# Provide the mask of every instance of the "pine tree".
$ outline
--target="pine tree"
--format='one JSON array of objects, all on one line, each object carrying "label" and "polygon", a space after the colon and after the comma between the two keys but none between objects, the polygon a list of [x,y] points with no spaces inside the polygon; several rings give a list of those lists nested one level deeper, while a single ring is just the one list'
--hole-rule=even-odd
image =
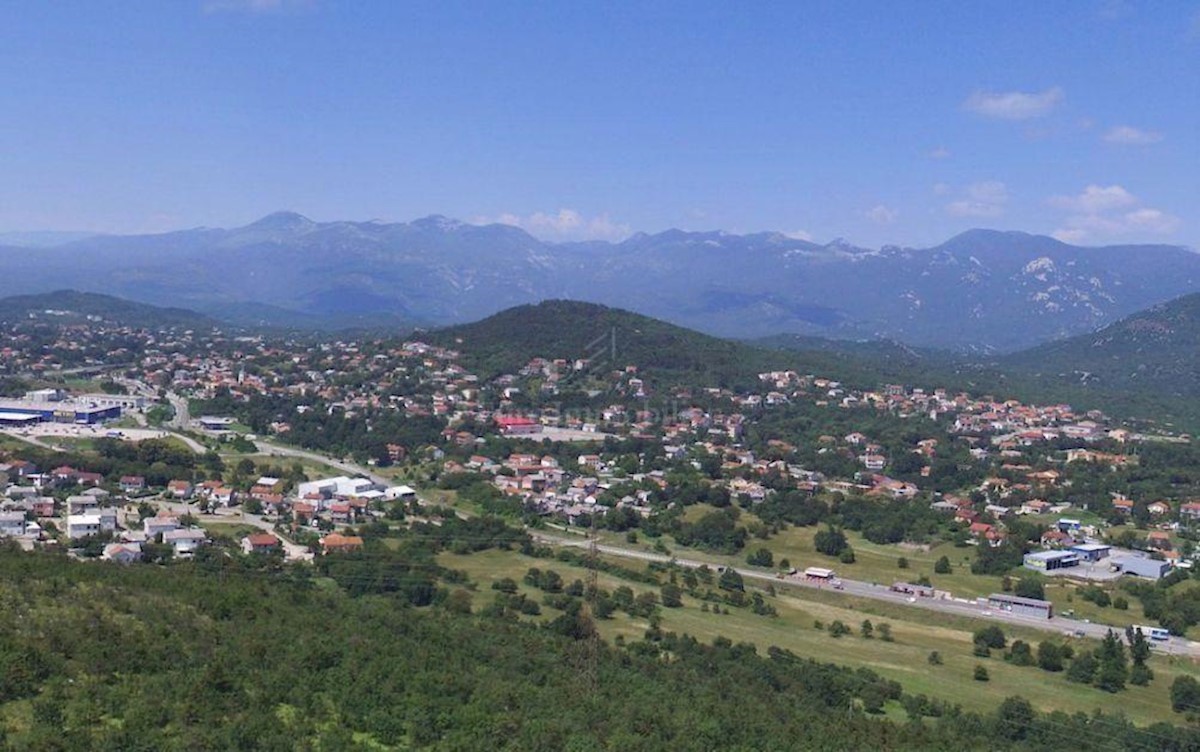
[{"label": "pine tree", "polygon": [[1114,631],[1109,630],[1097,652],[1097,669],[1094,680],[1094,686],[1109,692],[1116,692],[1124,689],[1129,673],[1126,653],[1123,644]]}]

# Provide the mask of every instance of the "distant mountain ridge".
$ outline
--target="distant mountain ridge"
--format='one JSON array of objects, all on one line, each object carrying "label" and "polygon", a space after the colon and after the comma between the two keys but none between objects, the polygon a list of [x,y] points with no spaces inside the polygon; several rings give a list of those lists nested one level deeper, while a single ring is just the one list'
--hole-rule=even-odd
[{"label": "distant mountain ridge", "polygon": [[410,222],[316,222],[295,213],[279,212],[237,229],[200,228],[156,235],[91,237],[48,248],[0,247],[0,295],[74,287],[158,304],[179,305],[245,324],[308,322],[336,328],[349,325],[443,325],[476,320],[510,307],[551,299],[584,300],[627,309],[719,336],[749,338],[785,333],[856,339],[891,339],[911,345],[959,350],[1008,351],[1090,331],[1147,307],[1200,289],[1200,255],[1175,246],[1121,246],[1082,248],[1022,233],[973,230],[932,248],[860,249],[842,241],[822,245],[771,232],[742,235],[674,230],[633,236],[622,242],[546,243],[515,227],[497,224],[478,226],[435,215]]}]

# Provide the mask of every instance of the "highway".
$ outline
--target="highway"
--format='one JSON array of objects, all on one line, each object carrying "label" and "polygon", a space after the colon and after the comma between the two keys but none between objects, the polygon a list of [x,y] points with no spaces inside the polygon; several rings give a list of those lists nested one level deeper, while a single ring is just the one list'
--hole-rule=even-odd
[{"label": "highway", "polygon": [[[921,598],[895,592],[885,585],[838,578],[840,589],[824,582],[807,580],[802,574],[780,578],[777,574],[748,567],[736,567],[737,571],[743,578],[772,583],[777,587],[783,585],[806,589],[831,591],[843,595],[860,597],[964,617],[996,621],[1044,631],[1074,636],[1081,635],[1101,640],[1111,630],[1123,635],[1124,628],[1057,616],[1048,619],[1011,613],[979,605],[974,600]],[[656,553],[603,544],[598,544],[598,552],[608,555],[639,560],[674,564],[688,568],[708,567],[715,570],[725,565],[714,562],[679,558]],[[1164,653],[1200,657],[1200,644],[1178,637],[1173,637],[1166,641],[1153,643],[1154,650]],[[590,542],[581,538],[567,538],[530,531],[535,540],[551,545],[587,547]]]}]

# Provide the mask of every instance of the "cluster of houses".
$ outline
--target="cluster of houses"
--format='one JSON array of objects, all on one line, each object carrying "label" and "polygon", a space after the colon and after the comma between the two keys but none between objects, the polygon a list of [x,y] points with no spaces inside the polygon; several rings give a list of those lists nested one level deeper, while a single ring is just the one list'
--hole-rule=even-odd
[{"label": "cluster of houses", "polygon": [[[119,494],[102,488],[103,476],[64,466],[42,473],[29,461],[17,459],[0,463],[0,537],[14,538],[27,545],[59,539],[68,545],[101,535],[113,539],[105,548],[101,558],[124,562],[140,560],[146,543],[169,545],[174,555],[185,559],[210,540],[202,528],[181,524],[180,517],[165,511],[140,519],[129,503],[157,498],[176,501],[202,502],[211,509],[230,506],[251,499],[259,500],[265,518],[291,513],[295,524],[317,526],[323,519],[333,526],[360,523],[370,518],[384,501],[409,501],[416,498],[415,490],[407,486],[380,486],[368,479],[342,476],[300,483],[295,493],[284,493],[285,482],[275,477],[259,477],[248,493],[240,495],[218,479],[195,484],[185,480],[172,480],[163,489],[149,489],[143,476],[126,476],[119,479]],[[323,537],[320,544],[326,552],[354,551],[363,547],[362,538],[333,531]],[[282,542],[270,533],[253,534],[242,541],[243,550],[258,552],[278,550]],[[64,497],[58,489],[67,485],[75,492]]]}]

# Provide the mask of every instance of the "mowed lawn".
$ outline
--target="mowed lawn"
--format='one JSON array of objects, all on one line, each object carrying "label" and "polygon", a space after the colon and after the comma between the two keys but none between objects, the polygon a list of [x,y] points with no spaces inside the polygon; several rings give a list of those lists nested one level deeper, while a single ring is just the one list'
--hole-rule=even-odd
[{"label": "mowed lawn", "polygon": [[[989,622],[952,617],[892,604],[879,604],[837,594],[780,587],[777,596],[767,598],[780,614],[774,618],[755,615],[748,609],[729,608],[729,615],[701,611],[701,602],[685,596],[683,608],[662,610],[664,630],[690,634],[706,642],[719,636],[756,645],[761,655],[772,645],[821,661],[856,667],[865,666],[901,683],[908,693],[922,694],[959,704],[972,711],[990,712],[1007,696],[1022,695],[1040,709],[1073,712],[1120,711],[1141,725],[1157,721],[1182,722],[1182,717],[1170,710],[1169,685],[1180,672],[1200,677],[1200,669],[1189,660],[1156,656],[1150,661],[1157,678],[1149,687],[1132,687],[1117,696],[1066,681],[1064,673],[1047,673],[1035,667],[1015,667],[1004,662],[997,651],[991,659],[972,656],[972,630]],[[525,594],[540,603],[543,593],[520,582],[529,567],[556,570],[566,582],[587,577],[585,569],[551,559],[536,559],[514,552],[488,551],[470,555],[441,554],[438,561],[449,568],[465,571],[478,588],[472,595],[476,609],[493,601],[492,583],[506,576],[516,580]],[[640,639],[649,623],[620,613],[600,623],[601,634],[608,641],[621,634],[627,639]],[[895,642],[861,638],[858,634],[863,619],[890,623]],[[597,578],[605,590],[627,584],[635,593],[658,589],[601,572]],[[826,625],[839,619],[855,631],[850,637],[834,638],[813,624],[818,621]],[[1011,639],[1065,639],[1052,633],[1005,628]],[[991,678],[987,683],[973,680],[974,666],[985,665]],[[544,606],[539,620],[551,620],[559,613]],[[937,650],[944,665],[929,665],[929,653]],[[625,567],[638,566],[627,560],[613,560]]]}]

